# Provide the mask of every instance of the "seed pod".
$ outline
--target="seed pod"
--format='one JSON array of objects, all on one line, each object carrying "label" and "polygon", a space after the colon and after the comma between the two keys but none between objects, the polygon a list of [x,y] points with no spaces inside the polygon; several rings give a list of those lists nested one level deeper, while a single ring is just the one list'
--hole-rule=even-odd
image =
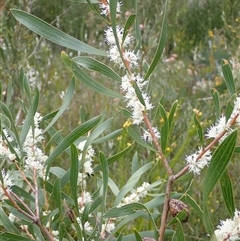
[{"label": "seed pod", "polygon": [[182,211],[185,211],[186,215],[186,218],[180,221],[185,222],[188,220],[189,214],[189,210],[187,205],[181,201],[177,199],[171,199],[169,202],[169,207],[171,215],[174,217]]}]

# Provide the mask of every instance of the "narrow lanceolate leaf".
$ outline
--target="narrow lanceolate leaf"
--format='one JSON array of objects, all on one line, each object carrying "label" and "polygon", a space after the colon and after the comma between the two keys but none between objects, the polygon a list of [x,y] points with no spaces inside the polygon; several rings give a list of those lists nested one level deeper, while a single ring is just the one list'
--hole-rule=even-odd
[{"label": "narrow lanceolate leaf", "polygon": [[233,217],[234,215],[235,207],[234,198],[232,182],[230,178],[230,177],[226,171],[225,171],[221,177],[220,179],[220,183],[223,196],[225,204],[226,207],[230,216]]},{"label": "narrow lanceolate leaf", "polygon": [[70,102],[73,96],[74,91],[75,87],[75,81],[73,77],[68,88],[66,92],[66,94],[62,105],[59,110],[50,123],[44,130],[43,133],[45,133],[59,118],[69,105]]},{"label": "narrow lanceolate leaf", "polygon": [[103,202],[104,208],[103,206],[104,210],[106,208],[105,205],[107,195],[108,179],[108,164],[106,158],[102,152],[100,152],[100,160],[102,168],[102,172],[103,186]]},{"label": "narrow lanceolate leaf", "polygon": [[[131,144],[130,146],[129,146],[120,152],[112,156],[107,159],[108,165],[110,165],[117,161],[118,160],[129,152],[132,146]],[[101,170],[101,165],[96,165],[98,166],[94,167],[94,172],[96,172],[100,170]]]},{"label": "narrow lanceolate leaf", "polygon": [[94,80],[89,76],[78,66],[76,62],[71,60],[66,54],[67,53],[62,52],[61,55],[63,61],[66,65],[66,66],[70,68],[74,74],[80,81],[91,89],[99,93],[110,97],[123,99],[124,97],[120,94],[111,90],[108,89]]},{"label": "narrow lanceolate leaf", "polygon": [[236,89],[235,84],[232,73],[231,68],[229,62],[225,59],[223,59],[222,62],[222,70],[226,84],[229,92],[231,96],[236,93]]},{"label": "narrow lanceolate leaf", "polygon": [[198,135],[201,145],[203,145],[203,136],[204,138],[203,133],[202,127],[199,121],[196,116],[195,114],[194,116],[194,122],[197,128]]},{"label": "narrow lanceolate leaf", "polygon": [[175,115],[176,109],[177,111],[178,100],[176,100],[172,105],[171,109],[169,113],[168,119],[169,125],[169,129],[171,129],[173,125],[173,120]]},{"label": "narrow lanceolate leaf", "polygon": [[[7,216],[1,206],[0,209],[0,223],[2,227],[3,225],[5,231],[6,230],[8,232],[19,234],[19,231],[18,230],[13,223],[9,220],[8,216]],[[2,239],[0,239],[1,240],[5,240],[4,238]]]},{"label": "narrow lanceolate leaf", "polygon": [[160,133],[161,133],[161,137],[160,142],[161,140],[161,146],[164,153],[166,149],[168,144],[169,132],[169,123],[166,110],[165,110],[163,106],[159,103],[159,106],[158,107],[162,118],[164,122],[164,123],[161,128]]},{"label": "narrow lanceolate leaf", "polygon": [[146,208],[143,204],[139,203],[130,203],[132,204],[127,204],[123,206],[119,207],[115,207],[111,209],[105,214],[102,216],[105,218],[114,218],[123,217],[130,214],[134,213],[138,210],[146,210]]},{"label": "narrow lanceolate leaf", "polygon": [[155,55],[145,76],[144,77],[145,80],[149,77],[154,70],[157,65],[159,62],[161,58],[163,52],[167,37],[167,12],[168,0],[166,0],[164,10],[162,26],[161,32],[157,48]]},{"label": "narrow lanceolate leaf", "polygon": [[61,189],[60,180],[57,178],[54,183],[53,190],[53,194],[54,200],[59,210],[59,213],[62,214],[62,206],[61,193]]},{"label": "narrow lanceolate leaf", "polygon": [[149,150],[154,151],[156,150],[149,145],[141,138],[139,134],[134,131],[132,127],[128,127],[128,133],[136,142]]},{"label": "narrow lanceolate leaf", "polygon": [[3,112],[7,117],[10,122],[13,129],[14,135],[15,133],[16,141],[17,141],[19,146],[21,146],[20,144],[20,140],[18,134],[18,132],[15,125],[11,112],[10,112],[8,107],[2,102],[0,100],[0,108],[1,112]]},{"label": "narrow lanceolate leaf", "polygon": [[220,102],[219,94],[217,90],[215,89],[211,89],[211,94],[213,98],[214,103],[216,112],[216,120],[217,120],[219,119],[221,115]]},{"label": "narrow lanceolate leaf", "polygon": [[221,143],[214,153],[212,157],[212,159],[206,173],[203,184],[203,201],[206,202],[208,198],[210,193],[215,186],[218,181],[223,174],[226,168],[226,167],[230,160],[234,151],[236,142],[237,135],[237,131],[234,131]]},{"label": "narrow lanceolate leaf", "polygon": [[25,236],[15,234],[7,232],[3,232],[5,233],[1,233],[0,236],[0,240],[9,241],[33,241],[33,239],[28,238]]},{"label": "narrow lanceolate leaf", "polygon": [[73,50],[80,51],[84,53],[97,55],[106,56],[106,52],[97,49],[73,37],[54,27],[42,20],[35,16],[21,10],[16,9],[12,9],[11,11],[14,17],[22,24],[37,34],[61,46],[63,46]]},{"label": "narrow lanceolate leaf", "polygon": [[203,217],[203,212],[202,210],[195,200],[188,194],[186,196],[185,194],[183,201],[186,201],[187,205],[188,204],[193,208],[195,213],[202,219]]},{"label": "narrow lanceolate leaf", "polygon": [[31,106],[29,108],[26,118],[22,127],[22,130],[20,136],[20,140],[21,144],[23,143],[26,137],[30,127],[31,125],[33,128],[34,124],[34,117],[37,110],[38,105],[39,101],[39,93],[36,89],[36,93],[32,100]]},{"label": "narrow lanceolate leaf", "polygon": [[135,14],[131,14],[128,18],[125,24],[124,29],[122,41],[124,42],[125,39],[128,33],[128,31],[132,26],[136,18],[136,15]]},{"label": "narrow lanceolate leaf", "polygon": [[106,65],[90,57],[83,56],[73,57],[74,62],[75,62],[83,67],[96,71],[118,82],[121,82],[121,77],[114,71],[109,67]]},{"label": "narrow lanceolate leaf", "polygon": [[208,208],[209,207],[205,202],[203,209],[203,223],[207,233],[208,233],[211,237],[214,232],[214,230],[211,220]]},{"label": "narrow lanceolate leaf", "polygon": [[78,178],[79,168],[78,153],[76,148],[75,145],[71,145],[71,160],[70,177],[70,185],[72,192],[72,196],[76,207],[78,206],[77,197],[78,199],[78,194],[76,190],[77,190]]},{"label": "narrow lanceolate leaf", "polygon": [[184,235],[183,228],[181,221],[177,218],[176,221],[177,219],[177,228],[172,240],[173,241],[184,241],[186,240]]},{"label": "narrow lanceolate leaf", "polygon": [[48,165],[67,148],[77,140],[78,138],[86,133],[90,130],[100,121],[101,117],[102,116],[97,116],[85,122],[72,131],[71,133],[64,138],[50,155],[46,161],[45,160],[45,165]]},{"label": "narrow lanceolate leaf", "polygon": [[141,235],[140,235],[136,229],[134,229],[134,232],[136,241],[142,241]]}]

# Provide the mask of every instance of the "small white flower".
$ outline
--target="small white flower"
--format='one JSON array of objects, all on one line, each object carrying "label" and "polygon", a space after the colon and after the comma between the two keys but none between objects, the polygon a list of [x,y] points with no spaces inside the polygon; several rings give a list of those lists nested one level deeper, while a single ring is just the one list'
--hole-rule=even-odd
[{"label": "small white flower", "polygon": [[207,165],[208,165],[211,159],[211,153],[209,149],[202,157],[198,159],[199,154],[202,152],[202,148],[199,148],[199,151],[189,156],[186,156],[185,160],[189,166],[189,171],[194,173],[195,174],[199,175],[201,170],[202,169]]},{"label": "small white flower", "polygon": [[225,130],[226,130],[226,117],[224,116],[222,116],[217,122],[216,124],[212,126],[207,130],[207,134],[205,136],[208,138],[214,138],[216,137]]},{"label": "small white flower", "polygon": [[[109,0],[106,1],[108,2],[104,3],[102,1],[99,5],[102,10],[101,14],[107,16],[111,13],[110,12]],[[121,2],[118,2],[117,5],[116,9],[116,13],[121,13],[121,4],[122,6]]]},{"label": "small white flower", "polygon": [[[151,135],[149,131],[144,130],[144,132],[142,138],[144,141],[152,143],[153,140]],[[157,139],[160,139],[161,136],[160,133],[156,127],[153,127],[152,130],[154,134]]]},{"label": "small white flower", "polygon": [[123,198],[121,202],[117,207],[120,207],[124,205],[136,202],[139,202],[141,198],[145,197],[147,194],[147,190],[146,190],[150,185],[149,183],[145,182],[143,182],[142,186],[138,187],[134,192],[127,196]]},{"label": "small white flower", "polygon": [[91,203],[92,202],[92,198],[90,193],[89,192],[85,192],[85,190],[82,194],[82,196],[78,198],[78,203],[80,207],[84,206],[88,203]]},{"label": "small white flower", "polygon": [[5,195],[5,191],[4,193],[3,187],[8,190],[10,189],[13,184],[12,179],[7,172],[4,171],[6,170],[2,170],[1,172],[2,178],[2,183],[0,185],[0,200],[6,199],[7,197]]},{"label": "small white flower", "polygon": [[129,63],[131,70],[133,67],[137,67],[138,66],[138,62],[136,62],[140,59],[139,58],[133,51],[131,51],[128,50],[124,52],[123,55],[124,60],[125,60]]},{"label": "small white flower", "polygon": [[220,225],[217,226],[217,230],[215,232],[216,237],[218,241],[227,241],[227,240],[231,241],[235,241],[240,240],[240,212],[236,210],[235,211],[233,219],[229,219],[223,220],[220,221]]}]

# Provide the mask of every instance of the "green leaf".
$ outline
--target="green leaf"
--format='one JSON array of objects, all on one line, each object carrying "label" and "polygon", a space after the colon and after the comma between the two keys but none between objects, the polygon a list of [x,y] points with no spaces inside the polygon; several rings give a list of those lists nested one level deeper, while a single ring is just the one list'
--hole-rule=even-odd
[{"label": "green leaf", "polygon": [[119,207],[115,207],[111,209],[105,214],[102,216],[105,218],[118,218],[126,216],[134,213],[138,210],[143,210],[145,209],[143,204],[137,203],[130,203],[132,204],[127,204],[123,206]]},{"label": "green leaf", "polygon": [[177,218],[176,221],[177,219],[177,228],[172,240],[173,241],[183,241],[187,240],[185,238],[183,229],[181,221]]},{"label": "green leaf", "polygon": [[201,219],[203,218],[203,212],[201,208],[200,207],[192,197],[188,194],[186,195],[184,195],[183,200],[190,205]]},{"label": "green leaf", "polygon": [[166,110],[165,110],[163,106],[159,103],[158,107],[161,115],[164,121],[164,123],[162,127],[161,128],[161,132],[160,130],[161,136],[161,140],[160,138],[162,150],[165,154],[165,151],[167,147],[168,143],[169,127],[169,123]]},{"label": "green leaf", "polygon": [[109,174],[108,168],[108,164],[106,158],[102,152],[100,152],[100,160],[102,168],[102,172],[103,194],[103,206],[104,210],[106,209],[105,205],[107,196],[108,180],[108,172]]},{"label": "green leaf", "polygon": [[29,129],[31,125],[34,131],[34,117],[37,110],[38,105],[39,101],[39,93],[37,89],[36,88],[36,93],[32,100],[31,105],[29,108],[26,118],[22,127],[22,130],[20,136],[20,143],[22,144],[24,142],[29,130]]},{"label": "green leaf", "polygon": [[208,206],[205,202],[203,209],[203,223],[206,230],[209,235],[212,236],[212,235],[214,232],[214,231],[211,220],[209,213]]},{"label": "green leaf", "polygon": [[165,3],[164,11],[163,16],[163,20],[162,25],[161,32],[157,48],[155,55],[146,74],[145,73],[144,79],[146,80],[151,74],[152,73],[159,62],[161,58],[163,52],[167,37],[167,12],[168,0],[166,0]]},{"label": "green leaf", "polygon": [[86,151],[89,145],[91,145],[96,138],[100,135],[108,128],[112,121],[114,119],[112,118],[109,119],[99,125],[92,131],[90,135],[87,139],[86,143],[85,143],[83,151]]},{"label": "green leaf", "polygon": [[218,120],[221,116],[220,101],[219,94],[217,90],[215,89],[211,89],[211,94],[213,98],[214,103],[216,112],[216,120]]},{"label": "green leaf", "polygon": [[149,170],[152,166],[152,163],[147,163],[135,172],[129,179],[123,187],[122,187],[117,196],[114,203],[115,206],[120,203],[123,198],[126,194],[132,190],[139,180],[142,174]]},{"label": "green leaf", "polygon": [[[7,232],[11,232],[14,233],[19,234],[19,231],[18,230],[13,223],[9,220],[7,215],[5,213],[1,206],[0,207],[0,223],[4,228]],[[1,239],[4,240],[6,239]]]},{"label": "green leaf", "polygon": [[58,44],[58,45],[66,47],[73,50],[80,51],[84,53],[98,55],[104,56],[108,55],[106,53],[91,46],[86,44],[83,42],[73,37],[54,27],[40,19],[28,13],[21,10],[15,9],[11,9],[11,11],[14,17],[22,24],[37,34],[49,40],[54,43]]},{"label": "green leaf", "polygon": [[177,108],[178,102],[178,100],[176,100],[172,105],[171,109],[168,116],[169,128],[170,130],[172,128],[174,116]]},{"label": "green leaf", "polygon": [[53,193],[54,201],[56,202],[59,212],[61,215],[62,217],[62,206],[61,193],[61,189],[60,180],[57,178],[55,181],[53,188]]},{"label": "green leaf", "polygon": [[10,122],[13,129],[13,131],[15,135],[16,141],[17,141],[19,146],[21,146],[20,144],[20,140],[18,134],[18,132],[15,125],[11,112],[10,112],[8,107],[2,102],[0,100],[0,107],[3,112],[7,117]]},{"label": "green leaf", "polygon": [[134,233],[135,235],[136,241],[142,241],[142,240],[141,236],[136,229],[134,229]]},{"label": "green leaf", "polygon": [[[137,218],[141,216],[148,216],[155,228],[155,231],[159,230],[158,229],[152,216],[148,208],[144,205],[140,203],[131,203],[118,208],[117,207],[113,207],[115,208],[109,210],[103,217],[105,218],[118,217],[125,217],[115,228],[112,233],[112,235],[113,235],[124,226],[132,221]],[[125,240],[124,237],[123,240]],[[121,212],[122,210],[122,214]]]},{"label": "green leaf", "polygon": [[122,128],[117,130],[116,130],[109,134],[103,137],[97,139],[93,141],[93,144],[98,144],[106,142],[104,143],[108,142],[107,141],[116,137],[119,136],[123,129]]},{"label": "green leaf", "polygon": [[[77,202],[78,196],[78,191],[77,193],[78,187],[78,179],[79,167],[78,152],[76,147],[74,146],[76,145],[71,145],[71,160],[70,177],[70,185],[72,193],[73,201],[74,199],[75,207],[77,207],[78,207],[78,200]],[[78,212],[78,208],[77,208],[77,212]]]},{"label": "green leaf", "polygon": [[226,170],[221,177],[220,179],[220,183],[223,196],[225,204],[226,207],[230,216],[233,217],[234,215],[235,207],[234,198],[232,182],[229,175],[228,174]]},{"label": "green leaf", "polygon": [[99,196],[93,201],[93,202],[90,208],[89,212],[91,213],[102,203],[103,199],[103,197]]},{"label": "green leaf", "polygon": [[125,24],[123,34],[122,41],[124,42],[125,39],[127,35],[129,30],[132,26],[136,18],[136,15],[135,14],[131,14],[128,18]]},{"label": "green leaf", "polygon": [[33,239],[31,239],[25,236],[15,234],[6,232],[2,233],[0,233],[0,240],[9,241],[33,241]]},{"label": "green leaf", "polygon": [[83,56],[73,57],[73,61],[78,64],[85,68],[99,72],[104,75],[109,77],[114,80],[118,82],[121,82],[121,77],[114,71],[111,68],[104,64],[90,57]]},{"label": "green leaf", "polygon": [[203,145],[204,138],[202,137],[204,137],[202,127],[197,118],[195,114],[194,116],[194,122],[197,128],[198,135],[201,145]]},{"label": "green leaf", "polygon": [[75,129],[60,142],[59,144],[49,156],[47,160],[45,162],[45,166],[49,165],[50,163],[54,161],[56,157],[60,155],[63,151],[76,141],[78,138],[86,133],[90,130],[100,121],[101,117],[102,116],[97,116],[83,123]]},{"label": "green leaf", "polygon": [[141,138],[139,134],[134,131],[132,127],[128,127],[128,133],[137,143],[141,145],[147,149],[155,152],[155,149],[149,145]]},{"label": "green leaf", "polygon": [[[129,152],[132,146],[131,144],[130,146],[129,146],[120,152],[112,156],[107,159],[108,163],[108,165],[112,165],[111,164],[118,160]],[[97,171],[101,170],[101,165],[96,165],[98,166],[94,167],[94,172],[98,172]]]},{"label": "green leaf", "polygon": [[230,96],[231,96],[236,93],[236,89],[235,84],[232,73],[231,68],[228,61],[225,59],[223,59],[222,62],[222,70],[224,77],[228,90],[230,94]]},{"label": "green leaf", "polygon": [[63,103],[61,107],[50,123],[44,130],[43,133],[45,133],[59,118],[62,114],[67,108],[68,107],[71,100],[73,96],[75,87],[75,81],[73,77],[68,88],[66,92],[66,93]]},{"label": "green leaf", "polygon": [[67,53],[62,52],[61,56],[63,61],[66,65],[67,67],[71,68],[72,71],[77,78],[84,84],[91,89],[99,93],[110,97],[123,99],[124,97],[118,93],[108,89],[94,80],[90,77],[78,66],[76,62],[72,61],[66,54]]},{"label": "green leaf", "polygon": [[25,203],[27,199],[28,200],[34,203],[35,203],[35,198],[23,189],[20,187],[16,185],[15,185],[11,186],[12,193],[13,192],[20,197],[25,199]]},{"label": "green leaf", "polygon": [[212,157],[212,159],[205,175],[204,181],[203,184],[203,201],[206,202],[208,198],[210,193],[216,184],[217,182],[223,174],[226,168],[226,167],[230,160],[234,151],[235,145],[236,143],[237,133],[238,132],[234,131],[223,141],[215,151]]}]

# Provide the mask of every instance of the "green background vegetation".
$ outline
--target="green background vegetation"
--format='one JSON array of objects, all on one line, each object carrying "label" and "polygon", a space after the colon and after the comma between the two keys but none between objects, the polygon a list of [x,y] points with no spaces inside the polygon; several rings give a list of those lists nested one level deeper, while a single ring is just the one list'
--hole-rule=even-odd
[{"label": "green background vegetation", "polygon": [[[168,151],[169,156],[178,156],[176,168],[184,166],[184,156],[193,153],[199,146],[195,127],[191,121],[194,109],[199,111],[198,119],[205,130],[216,120],[210,92],[210,88],[216,88],[221,94],[222,113],[227,97],[219,62],[224,58],[231,61],[237,88],[239,90],[239,81],[240,27],[240,0],[188,0],[180,0],[178,1],[170,1],[168,12],[168,39],[162,61],[150,80],[149,89],[154,104],[160,101],[167,111],[175,100],[179,101],[176,122]],[[17,117],[19,106],[18,98],[22,98],[19,88],[19,71],[22,66],[33,85],[39,88],[41,99],[39,112],[46,114],[56,110],[62,101],[61,94],[67,87],[71,79],[70,73],[61,61],[60,54],[62,50],[74,56],[78,54],[46,41],[19,24],[10,13],[10,8],[17,8],[27,11],[73,36],[97,48],[107,50],[107,46],[104,42],[104,30],[107,26],[107,22],[104,22],[92,12],[89,6],[78,1],[55,1],[43,0],[39,1],[5,1],[1,6],[1,46],[0,50],[2,91],[5,102],[9,102],[14,111],[13,116]],[[118,116],[112,126],[112,130],[121,128],[126,121],[125,117],[120,115],[120,106],[124,106],[124,102],[103,96],[87,88],[82,83],[77,82],[75,96],[69,107],[55,127],[62,130],[64,136],[80,123],[79,108],[83,107],[87,119],[99,114],[106,108],[108,117]],[[152,1],[138,1],[138,7],[139,23],[143,25],[141,53],[143,59],[152,59],[161,28],[162,14],[162,1],[154,0]],[[130,174],[130,163],[135,152],[139,152],[139,161],[143,164],[155,159],[153,153],[147,152],[135,144],[130,154],[119,162],[110,167],[111,177],[118,181],[118,185],[122,186]],[[110,155],[116,153],[125,148],[132,140],[124,129],[122,135],[112,143],[106,143],[94,147],[97,153],[101,150]],[[205,232],[201,225],[197,225],[200,221],[193,213],[185,225],[188,240],[204,240]],[[212,194],[211,213],[213,217],[217,214],[213,222],[216,226],[220,220],[227,217],[222,200],[219,196],[218,187]],[[240,193],[238,189],[240,165],[237,154],[230,166],[230,174],[233,180],[236,197],[236,206],[239,207]],[[90,73],[95,80],[118,92],[120,87],[106,78]],[[200,190],[201,184],[201,176],[194,178],[192,194],[197,201],[202,199]],[[132,11],[132,2],[128,0],[123,0],[122,15],[119,19],[119,24],[124,24],[127,18],[124,13]],[[165,171],[158,161],[156,170],[147,177],[149,181],[164,177]],[[188,184],[179,181],[175,188],[177,192],[185,192]],[[62,167],[69,167],[69,159],[62,157],[58,162],[62,163]],[[137,229],[147,229],[146,224],[139,222]],[[112,66],[107,57],[104,59],[97,57],[107,65]],[[7,93],[8,85],[13,85],[14,93]],[[161,118],[155,123],[160,127],[162,123]],[[21,114],[17,121],[21,123]]]}]

